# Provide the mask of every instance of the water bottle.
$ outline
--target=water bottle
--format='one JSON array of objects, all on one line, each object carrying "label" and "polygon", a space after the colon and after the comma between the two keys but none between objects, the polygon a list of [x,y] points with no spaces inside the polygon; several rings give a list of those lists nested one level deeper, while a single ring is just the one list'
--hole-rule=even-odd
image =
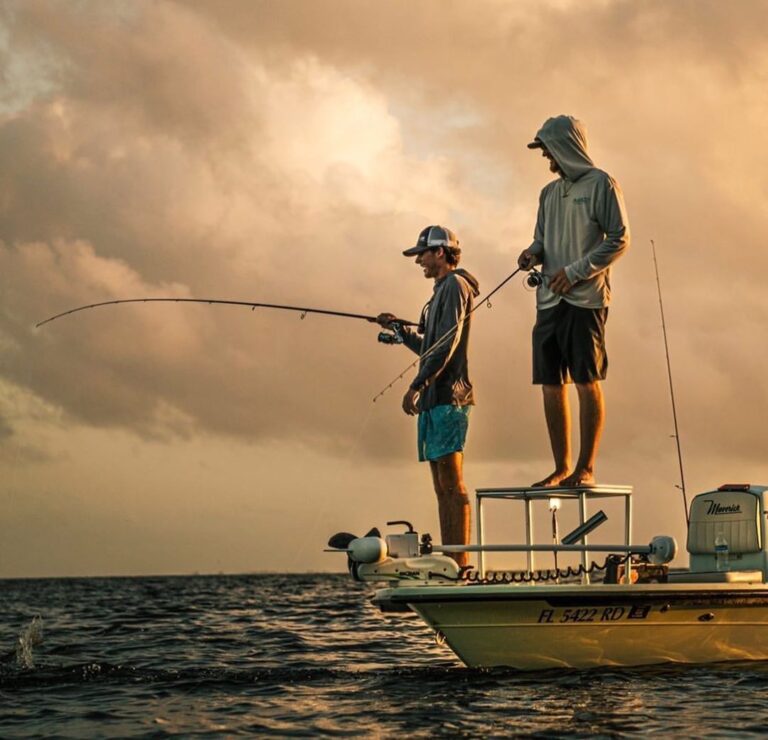
[{"label": "water bottle", "polygon": [[729,550],[728,541],[721,532],[716,535],[714,546],[716,562],[716,567],[717,571],[727,571],[729,567]]}]

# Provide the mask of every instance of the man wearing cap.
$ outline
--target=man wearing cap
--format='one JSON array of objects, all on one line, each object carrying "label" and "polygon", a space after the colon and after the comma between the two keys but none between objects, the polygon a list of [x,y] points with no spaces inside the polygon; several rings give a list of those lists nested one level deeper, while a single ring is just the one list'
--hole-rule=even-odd
[{"label": "man wearing cap", "polygon": [[[403,399],[402,406],[405,414],[418,416],[418,453],[420,461],[429,461],[435,491],[437,496],[442,540],[443,544],[469,544],[470,504],[463,478],[463,451],[467,434],[469,410],[474,401],[472,384],[469,379],[467,355],[473,299],[479,294],[478,282],[471,274],[458,267],[461,251],[458,240],[450,229],[437,225],[428,227],[422,231],[415,246],[404,251],[404,256],[414,256],[425,277],[434,280],[433,295],[423,309],[417,329],[403,328],[401,334],[404,344],[421,357],[418,371]],[[394,314],[384,313],[377,317],[378,323],[390,329],[395,318]],[[458,553],[454,556],[459,565],[468,565],[468,554]]]},{"label": "man wearing cap", "polygon": [[[547,120],[528,147],[540,150],[558,179],[549,183],[541,192],[533,243],[519,255],[518,264],[523,270],[541,264],[544,279],[537,291],[537,317],[533,332],[533,383],[542,385],[545,414],[555,465],[552,473],[534,485],[543,486],[576,486],[594,484],[595,460],[604,421],[604,403],[600,383],[606,376],[608,363],[605,347],[605,329],[611,292],[609,267],[629,248],[630,234],[622,193],[618,184],[610,175],[595,167],[587,152],[586,128],[572,116],[561,115]],[[572,381],[576,385],[579,402],[580,451],[575,468],[571,467],[570,434],[570,411],[565,384]]]}]

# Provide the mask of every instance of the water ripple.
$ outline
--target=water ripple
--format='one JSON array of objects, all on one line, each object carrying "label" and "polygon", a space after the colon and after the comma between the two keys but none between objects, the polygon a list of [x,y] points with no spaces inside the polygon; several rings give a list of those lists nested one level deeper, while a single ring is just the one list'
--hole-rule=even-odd
[{"label": "water ripple", "polygon": [[[644,737],[650,733],[699,737],[764,737],[768,729],[768,664],[734,664],[705,667],[670,666],[582,671],[553,670],[523,674],[508,670],[472,670],[463,668],[447,648],[436,645],[429,629],[418,620],[384,617],[369,604],[370,590],[341,576],[262,575],[175,578],[0,581],[3,617],[0,627],[0,660],[0,737],[108,737],[230,735],[391,737]],[[37,614],[45,627],[36,640],[29,628]],[[17,644],[24,636],[28,660],[17,660]]]}]

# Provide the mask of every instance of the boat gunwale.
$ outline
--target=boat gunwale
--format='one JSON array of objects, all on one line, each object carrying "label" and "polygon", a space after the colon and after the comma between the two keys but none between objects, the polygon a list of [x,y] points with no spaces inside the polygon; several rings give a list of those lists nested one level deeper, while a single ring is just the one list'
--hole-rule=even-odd
[{"label": "boat gunwale", "polygon": [[586,585],[513,585],[507,584],[436,586],[404,586],[384,588],[377,591],[373,598],[374,603],[384,602],[409,604],[451,602],[545,602],[562,606],[575,605],[614,605],[625,603],[657,601],[696,604],[726,601],[732,606],[768,604],[768,583],[716,584],[709,583],[703,589],[700,584],[653,584],[609,585],[594,584]]}]

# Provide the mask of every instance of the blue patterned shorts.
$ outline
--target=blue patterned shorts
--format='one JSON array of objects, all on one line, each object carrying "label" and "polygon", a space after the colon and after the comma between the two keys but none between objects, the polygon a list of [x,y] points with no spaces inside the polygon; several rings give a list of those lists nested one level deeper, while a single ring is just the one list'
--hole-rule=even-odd
[{"label": "blue patterned shorts", "polygon": [[465,445],[470,411],[471,406],[440,405],[419,414],[418,419],[418,455],[419,461],[434,461],[446,455],[463,450]]}]

